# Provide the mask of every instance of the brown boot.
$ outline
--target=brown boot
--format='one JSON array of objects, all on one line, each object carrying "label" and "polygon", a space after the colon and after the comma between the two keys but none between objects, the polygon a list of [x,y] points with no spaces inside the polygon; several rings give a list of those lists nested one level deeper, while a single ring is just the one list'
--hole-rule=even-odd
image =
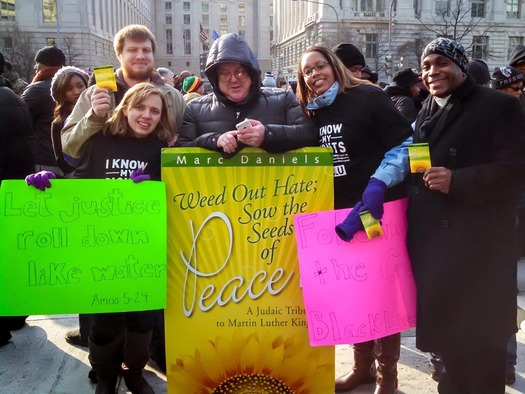
[{"label": "brown boot", "polygon": [[397,392],[398,381],[397,378],[397,365],[400,355],[400,333],[392,335],[376,340],[376,359],[378,364],[377,373],[376,388],[374,394],[393,394]]},{"label": "brown boot", "polygon": [[374,341],[368,341],[368,342],[353,344],[354,358],[354,366],[352,371],[335,380],[335,392],[344,392],[352,390],[362,384],[373,383],[376,379],[376,370],[373,353],[374,345]]}]

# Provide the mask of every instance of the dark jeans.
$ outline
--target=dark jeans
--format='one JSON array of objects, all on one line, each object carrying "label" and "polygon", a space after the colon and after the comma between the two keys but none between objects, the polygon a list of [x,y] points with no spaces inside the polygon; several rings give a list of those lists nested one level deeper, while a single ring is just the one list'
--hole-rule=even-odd
[{"label": "dark jeans", "polygon": [[445,372],[442,377],[438,385],[438,392],[442,394],[505,394],[505,378],[506,348],[500,349],[484,349],[463,353],[445,352],[441,354],[445,368]]},{"label": "dark jeans", "polygon": [[107,313],[97,314],[93,314],[92,318],[90,338],[95,344],[102,346],[111,342],[124,332],[124,330],[141,333],[145,333],[152,330],[155,317],[154,311],[142,311],[138,312]]}]

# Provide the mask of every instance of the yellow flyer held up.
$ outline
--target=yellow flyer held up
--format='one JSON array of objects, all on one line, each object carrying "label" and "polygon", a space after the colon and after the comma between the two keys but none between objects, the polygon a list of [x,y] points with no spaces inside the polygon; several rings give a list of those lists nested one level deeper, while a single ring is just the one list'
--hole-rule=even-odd
[{"label": "yellow flyer held up", "polygon": [[334,347],[310,347],[300,283],[297,250],[294,237],[293,214],[333,209],[333,171],[331,150],[324,148],[309,148],[273,155],[259,149],[246,148],[230,159],[224,159],[219,153],[197,148],[168,148],[162,152],[162,178],[167,188],[168,246],[168,298],[165,313],[168,393],[187,394],[237,393],[242,394],[299,393],[326,394],[334,392]]},{"label": "yellow flyer held up", "polygon": [[114,70],[112,65],[106,65],[104,66],[98,66],[94,67],[94,71],[96,83],[97,86],[101,88],[105,88],[112,92],[116,92],[117,88],[116,79],[114,74]]}]

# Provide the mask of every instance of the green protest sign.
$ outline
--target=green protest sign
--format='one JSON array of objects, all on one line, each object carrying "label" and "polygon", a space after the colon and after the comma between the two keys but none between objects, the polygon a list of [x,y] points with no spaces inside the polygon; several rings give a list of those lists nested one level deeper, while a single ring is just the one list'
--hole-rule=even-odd
[{"label": "green protest sign", "polygon": [[52,187],[43,192],[26,185],[24,181],[3,181],[0,190],[0,295],[0,315],[15,315],[116,312],[158,309],[164,308],[166,303],[166,207],[165,184],[161,182],[144,182],[137,184],[127,180],[91,180],[69,179],[52,181]]}]

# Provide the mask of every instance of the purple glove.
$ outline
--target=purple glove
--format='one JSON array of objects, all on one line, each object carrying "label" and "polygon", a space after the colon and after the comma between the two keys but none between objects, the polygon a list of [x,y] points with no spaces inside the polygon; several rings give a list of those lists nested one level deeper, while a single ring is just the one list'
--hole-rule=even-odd
[{"label": "purple glove", "polygon": [[364,229],[361,221],[359,213],[366,210],[363,206],[363,202],[358,202],[350,212],[344,221],[336,226],[335,230],[337,234],[342,240],[347,242],[351,240],[357,231]]},{"label": "purple glove", "polygon": [[56,175],[50,171],[40,171],[40,172],[26,176],[25,181],[27,185],[32,185],[39,190],[43,191],[47,188],[51,187],[50,179],[55,179]]},{"label": "purple glove", "polygon": [[387,188],[386,184],[382,181],[375,178],[371,178],[367,186],[364,191],[362,196],[362,200],[364,208],[363,210],[369,210],[372,216],[376,219],[381,219],[383,215],[383,205],[385,197],[385,193]]},{"label": "purple glove", "polygon": [[141,182],[145,180],[150,180],[151,178],[151,176],[147,174],[145,174],[143,169],[142,168],[138,168],[140,169],[133,170],[130,176],[130,177],[133,181],[133,182],[137,183]]}]

